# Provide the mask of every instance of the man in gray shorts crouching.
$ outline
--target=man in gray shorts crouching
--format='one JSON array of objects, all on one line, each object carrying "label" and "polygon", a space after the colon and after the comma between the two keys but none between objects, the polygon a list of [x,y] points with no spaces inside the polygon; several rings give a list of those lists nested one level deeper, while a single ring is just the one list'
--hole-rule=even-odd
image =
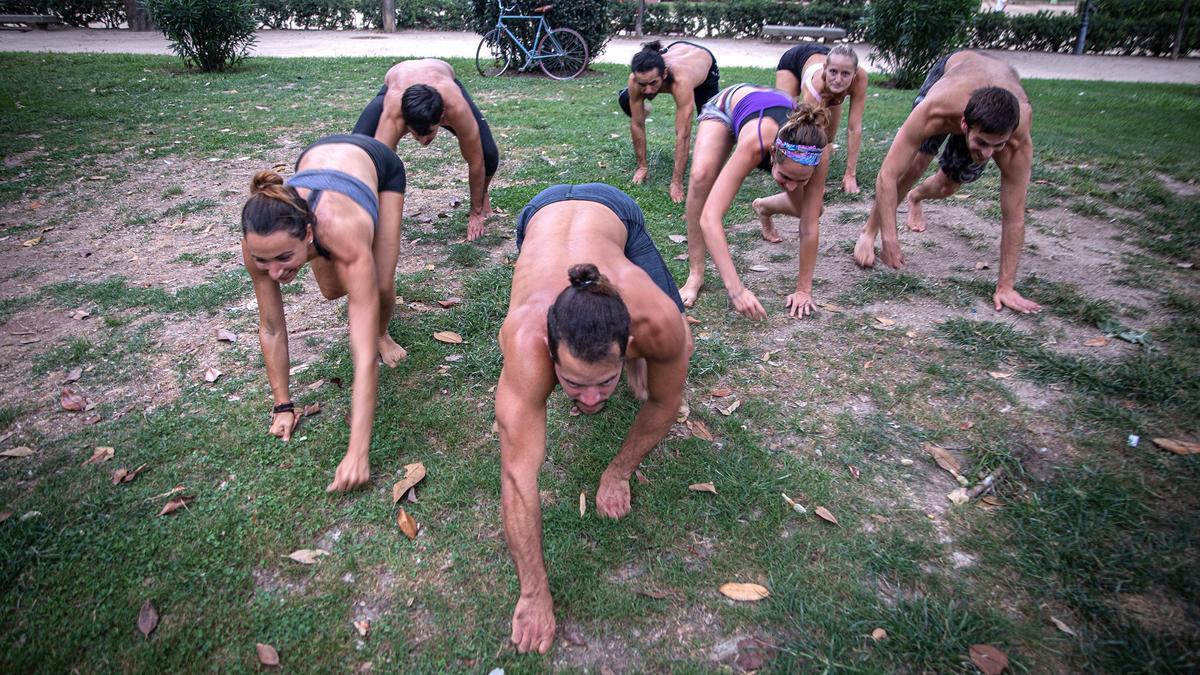
[{"label": "man in gray shorts crouching", "polygon": [[506,539],[518,574],[520,593],[512,619],[512,641],[520,652],[549,650],[556,626],[543,548],[538,475],[546,456],[547,398],[559,384],[581,413],[599,413],[618,386],[623,369],[632,393],[643,403],[622,445],[600,477],[595,497],[596,510],[602,517],[621,518],[631,510],[630,480],[639,463],[667,435],[680,407],[693,344],[679,295],[662,259],[644,229],[641,211],[633,200],[613,186],[595,184],[551,186],[534,198],[519,215],[517,230],[519,256],[515,266],[509,310],[498,337],[504,358],[495,400],[501,455],[501,509]]}]

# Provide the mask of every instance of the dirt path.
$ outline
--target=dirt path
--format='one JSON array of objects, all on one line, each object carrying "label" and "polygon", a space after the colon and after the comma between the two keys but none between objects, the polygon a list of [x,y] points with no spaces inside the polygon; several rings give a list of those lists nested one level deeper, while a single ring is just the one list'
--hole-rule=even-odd
[{"label": "dirt path", "polygon": [[[388,35],[373,31],[270,31],[259,31],[253,55],[276,57],[377,56],[453,58],[473,58],[480,38],[475,33],[453,32],[404,31]],[[1017,52],[993,50],[993,54],[1013,65],[1023,77],[1038,78],[1200,84],[1200,59],[1169,60],[1156,58],[1090,55],[1078,56],[1033,52]],[[0,32],[0,51],[129,53],[146,54],[169,54],[168,43],[159,32],[136,33],[120,30],[90,29],[64,29],[55,31]],[[791,43],[772,43],[760,40],[704,39],[704,44],[712,50],[721,66],[773,67]],[[597,60],[606,63],[627,63],[643,41],[651,39],[618,37],[612,40]],[[880,67],[869,59],[871,45],[859,44],[854,46],[869,69],[877,72]]]}]

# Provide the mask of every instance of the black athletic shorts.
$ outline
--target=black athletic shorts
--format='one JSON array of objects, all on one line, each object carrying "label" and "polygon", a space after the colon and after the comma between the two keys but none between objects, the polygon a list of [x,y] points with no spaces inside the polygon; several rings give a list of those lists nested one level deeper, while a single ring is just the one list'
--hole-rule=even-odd
[{"label": "black athletic shorts", "polygon": [[[706,79],[694,89],[695,113],[698,116],[702,107],[720,90],[719,79],[720,75],[718,66],[714,55],[706,48],[700,45],[685,41],[675,41],[661,51],[664,55],[675,44],[685,44],[702,49],[709,54],[712,62]],[[627,116],[631,116],[630,101],[628,87],[619,92],[618,99],[619,105]]]},{"label": "black athletic shorts", "polygon": [[541,208],[557,202],[572,200],[587,201],[598,203],[608,208],[623,222],[627,229],[627,239],[624,251],[626,258],[645,271],[659,288],[676,304],[680,312],[685,310],[676,284],[659,252],[645,228],[643,213],[634,200],[620,189],[599,182],[578,185],[561,184],[549,187],[538,194],[523,208],[518,217],[516,231],[516,244],[519,252],[524,240],[528,223]]},{"label": "black athletic shorts", "polygon": [[397,192],[403,194],[406,188],[406,174],[404,164],[397,154],[380,141],[368,136],[340,134],[321,138],[309,145],[296,161],[296,167],[308,151],[319,145],[341,143],[355,145],[366,152],[374,164],[377,174],[377,192]]},{"label": "black athletic shorts", "polygon": [[787,50],[782,56],[777,66],[777,71],[784,70],[792,73],[798,81],[803,81],[803,69],[805,64],[812,55],[816,54],[829,55],[829,46],[813,43],[802,43]]}]

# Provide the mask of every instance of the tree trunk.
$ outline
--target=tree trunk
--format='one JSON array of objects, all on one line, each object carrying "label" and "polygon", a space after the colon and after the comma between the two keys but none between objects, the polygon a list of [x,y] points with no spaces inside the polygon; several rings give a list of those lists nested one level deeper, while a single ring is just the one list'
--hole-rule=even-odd
[{"label": "tree trunk", "polygon": [[139,0],[124,0],[124,4],[126,12],[128,28],[131,31],[142,32],[154,30],[155,28],[146,13],[144,8]]},{"label": "tree trunk", "polygon": [[395,0],[381,0],[382,22],[382,30],[386,33],[392,33],[396,32],[395,19]]},{"label": "tree trunk", "polygon": [[646,4],[646,0],[639,0],[638,7],[636,14],[635,30],[635,34],[638,38],[643,36],[643,18]]},{"label": "tree trunk", "polygon": [[1171,59],[1176,60],[1179,58],[1183,41],[1185,37],[1186,27],[1191,1],[1192,0],[1184,0],[1182,7],[1180,19],[1175,39],[1172,48]]}]

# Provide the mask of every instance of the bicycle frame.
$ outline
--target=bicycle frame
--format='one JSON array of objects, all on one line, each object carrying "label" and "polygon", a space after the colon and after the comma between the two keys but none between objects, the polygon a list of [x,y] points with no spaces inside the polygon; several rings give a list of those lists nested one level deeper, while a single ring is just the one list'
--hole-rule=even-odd
[{"label": "bicycle frame", "polygon": [[[506,34],[524,55],[525,61],[520,70],[530,69],[536,61],[556,57],[562,54],[562,47],[551,34],[551,29],[545,18],[544,14],[534,16],[511,14],[506,14],[505,11],[512,11],[514,7],[505,8],[501,2],[497,0],[500,11],[495,28]],[[538,25],[532,44],[534,49],[526,48],[518,36],[505,24],[505,20],[513,20],[536,21]],[[544,35],[549,35],[555,47],[555,51],[551,53],[535,54],[538,45]]]}]

